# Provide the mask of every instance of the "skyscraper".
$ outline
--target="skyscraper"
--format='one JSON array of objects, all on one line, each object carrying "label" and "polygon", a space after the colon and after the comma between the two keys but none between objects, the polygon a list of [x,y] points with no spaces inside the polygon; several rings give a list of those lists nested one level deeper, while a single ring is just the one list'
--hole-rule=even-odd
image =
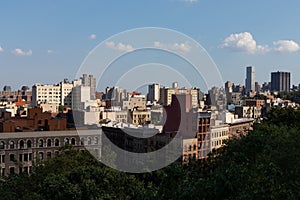
[{"label": "skyscraper", "polygon": [[149,85],[148,88],[148,94],[147,98],[149,98],[146,100],[153,102],[153,101],[157,101],[157,102],[159,101],[160,93],[160,84],[156,83]]},{"label": "skyscraper", "polygon": [[275,92],[289,92],[290,90],[290,72],[282,72],[278,71],[276,72],[272,72],[271,75],[271,91]]},{"label": "skyscraper", "polygon": [[248,66],[246,69],[246,88],[245,92],[248,93],[252,91],[255,91],[255,67],[253,66]]},{"label": "skyscraper", "polygon": [[84,75],[80,78],[82,81],[82,85],[85,86],[89,86],[90,88],[90,98],[91,100],[95,100],[97,98],[95,97],[96,91],[96,79],[92,76],[94,75],[89,75],[89,76],[86,74],[82,74]]}]

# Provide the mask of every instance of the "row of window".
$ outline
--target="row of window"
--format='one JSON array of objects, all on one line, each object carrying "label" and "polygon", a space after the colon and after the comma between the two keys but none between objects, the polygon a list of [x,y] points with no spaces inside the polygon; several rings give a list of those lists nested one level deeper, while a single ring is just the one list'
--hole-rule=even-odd
[{"label": "row of window", "polygon": [[194,144],[192,148],[192,145],[187,146],[186,144],[184,147],[184,151],[187,152],[185,151],[190,151],[194,150],[194,152],[197,148],[198,147]]},{"label": "row of window", "polygon": [[[51,146],[59,147],[60,145],[60,140],[56,138],[57,139],[52,140],[52,139],[43,140],[45,139],[39,139],[38,142],[37,147],[41,147],[39,148],[46,147],[53,147]],[[83,145],[87,144],[90,145],[95,144],[99,144],[99,139],[96,135],[96,137],[94,137],[94,141],[92,143],[92,137],[87,137],[86,140],[86,144],[85,142],[85,138],[81,138],[80,140],[80,144],[79,145]],[[31,140],[27,140],[26,144],[24,140],[20,140],[19,143],[19,149],[32,148],[33,146],[33,144]],[[64,144],[78,145],[76,140],[76,138],[70,138],[66,137],[65,139],[64,137]],[[13,140],[9,142],[9,149],[15,149],[17,148],[17,144]],[[5,141],[0,141],[0,149],[6,149],[6,145]]]},{"label": "row of window", "polygon": [[[32,173],[32,166],[26,166],[24,167],[19,167],[19,173],[25,173],[29,174]],[[17,173],[15,171],[15,167],[10,167],[9,170],[9,174],[13,175],[13,174]],[[5,170],[7,169],[3,168],[1,170],[1,175],[4,176],[5,176]]]},{"label": "row of window", "polygon": [[[21,162],[25,162],[32,161],[32,153],[26,153],[24,154],[19,154],[19,161]],[[18,161],[17,160],[15,156],[15,154],[11,153],[13,154],[9,154],[9,161],[16,162],[14,161]],[[1,155],[1,163],[5,163],[5,155]]]},{"label": "row of window", "polygon": [[223,132],[218,132],[212,133],[212,138],[214,138],[228,135],[228,131],[221,131]]},{"label": "row of window", "polygon": [[38,98],[51,98],[49,99],[56,98],[60,98],[60,96],[38,96]]},{"label": "row of window", "polygon": [[212,147],[218,146],[223,144],[223,140],[219,140],[215,141],[212,141]]},{"label": "row of window", "polygon": [[137,114],[139,115],[134,115],[134,118],[138,118],[136,117],[140,118],[144,118],[148,117],[149,119],[150,115],[148,114],[141,114],[143,115]]},{"label": "row of window", "polygon": [[46,90],[53,91],[51,90],[56,91],[60,91],[60,88],[48,88],[50,89],[44,88],[40,88],[37,90],[42,91],[48,91]]}]

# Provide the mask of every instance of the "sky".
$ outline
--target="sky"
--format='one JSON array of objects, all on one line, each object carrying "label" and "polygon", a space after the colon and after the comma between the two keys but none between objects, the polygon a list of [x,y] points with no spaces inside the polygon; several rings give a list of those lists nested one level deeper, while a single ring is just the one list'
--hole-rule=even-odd
[{"label": "sky", "polygon": [[[300,18],[300,1],[294,0],[237,1],[233,0],[220,1],[214,0],[130,0],[126,1],[106,0],[90,0],[84,1],[72,0],[48,0],[44,1],[32,0],[23,1],[9,0],[0,1],[1,10],[0,15],[0,90],[5,85],[10,85],[14,89],[19,89],[23,85],[31,86],[35,83],[48,84],[58,83],[65,78],[73,80],[90,52],[99,44],[104,41],[107,49],[123,52],[132,52],[136,46],[125,41],[118,41],[108,40],[114,35],[132,29],[146,27],[159,27],[175,30],[188,36],[200,44],[216,65],[224,82],[228,80],[238,84],[245,84],[246,66],[253,65],[256,70],[256,80],[260,83],[270,81],[270,75],[272,71],[289,71],[292,75],[292,84],[300,84],[300,28],[299,24]],[[189,43],[181,41],[170,43],[160,40],[153,45],[176,51],[189,51]],[[163,77],[170,83],[177,80],[167,73]],[[101,89],[111,85],[102,83],[97,87]]]}]

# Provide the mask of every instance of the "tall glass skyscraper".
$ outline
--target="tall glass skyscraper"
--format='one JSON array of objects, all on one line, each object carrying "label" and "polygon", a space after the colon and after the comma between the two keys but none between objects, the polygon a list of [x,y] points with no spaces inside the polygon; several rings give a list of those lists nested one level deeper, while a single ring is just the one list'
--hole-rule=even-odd
[{"label": "tall glass skyscraper", "polygon": [[251,91],[255,91],[255,67],[253,66],[248,66],[246,69],[246,82],[245,80],[246,84],[245,82],[246,87],[245,90],[246,88],[245,92],[248,93]]}]

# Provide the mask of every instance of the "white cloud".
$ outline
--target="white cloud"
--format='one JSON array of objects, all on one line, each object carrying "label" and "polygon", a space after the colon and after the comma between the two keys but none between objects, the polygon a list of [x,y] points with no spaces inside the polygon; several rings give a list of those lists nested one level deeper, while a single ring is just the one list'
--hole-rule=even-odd
[{"label": "white cloud", "polygon": [[279,40],[275,42],[273,42],[274,47],[270,47],[267,45],[258,45],[256,41],[254,39],[251,33],[247,32],[241,32],[243,33],[232,34],[228,37],[224,39],[221,45],[221,48],[225,48],[229,49],[233,51],[250,53],[251,54],[257,53],[278,52],[282,53],[283,52],[296,52],[300,50],[300,45],[294,41],[292,40]]},{"label": "white cloud", "polygon": [[121,43],[116,44],[112,41],[108,41],[110,42],[106,42],[106,46],[109,48],[114,49],[120,51],[125,51],[129,52],[134,50],[133,46],[129,44],[127,44],[127,45],[120,42]]},{"label": "white cloud", "polygon": [[12,51],[10,52],[13,54],[19,56],[31,56],[32,54],[32,50],[28,50],[27,52],[22,50],[23,49],[17,48]]},{"label": "white cloud", "polygon": [[89,34],[89,39],[93,40],[96,39],[97,35],[95,34],[91,34],[90,36]]},{"label": "white cloud", "polygon": [[221,48],[227,48],[233,51],[244,52],[252,54],[257,53],[265,53],[271,50],[270,49],[267,45],[257,45],[257,43],[254,39],[251,33],[247,32],[241,32],[243,33],[233,34],[232,34],[228,37],[224,39],[222,45],[221,43]]},{"label": "white cloud", "polygon": [[278,41],[277,41],[273,43],[275,47],[274,50],[278,52],[296,52],[300,50],[300,48],[299,44],[292,40],[280,40]]},{"label": "white cloud", "polygon": [[48,52],[46,53],[51,54],[55,54],[57,52],[55,51],[50,49],[46,51]]},{"label": "white cloud", "polygon": [[4,52],[4,50],[0,45],[0,52]]},{"label": "white cloud", "polygon": [[158,41],[156,41],[155,43],[154,41],[154,46],[158,48],[159,48],[175,51],[180,51],[185,53],[190,51],[191,50],[191,46],[186,42],[185,43],[181,43],[165,44]]}]

